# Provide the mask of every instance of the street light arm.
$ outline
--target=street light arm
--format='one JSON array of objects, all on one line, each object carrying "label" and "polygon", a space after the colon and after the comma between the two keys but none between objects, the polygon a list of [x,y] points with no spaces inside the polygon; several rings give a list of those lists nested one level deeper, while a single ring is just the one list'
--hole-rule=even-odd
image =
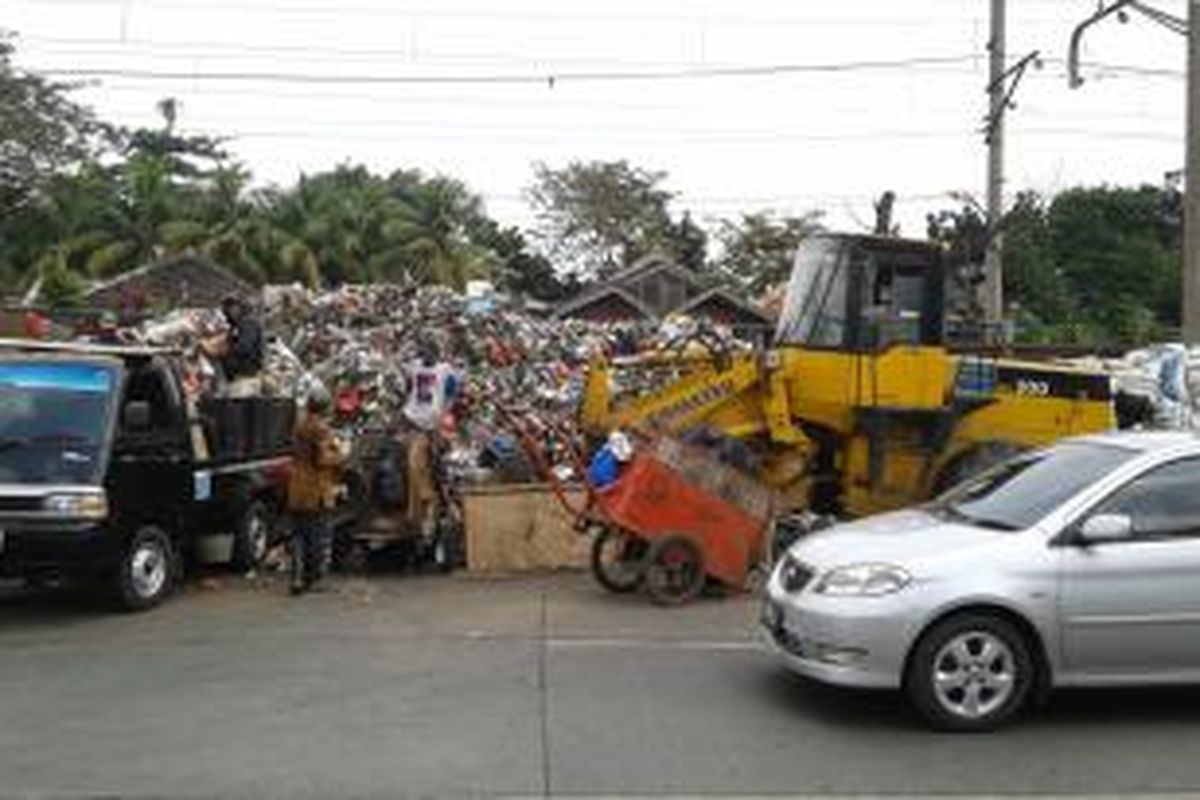
[{"label": "street light arm", "polygon": [[1085,81],[1080,74],[1080,52],[1083,34],[1091,27],[1111,15],[1126,7],[1134,5],[1137,0],[1118,0],[1107,7],[1101,7],[1091,16],[1076,26],[1071,36],[1068,54],[1068,79],[1070,88],[1079,88]]},{"label": "street light arm", "polygon": [[1077,88],[1083,84],[1084,80],[1080,74],[1080,52],[1083,34],[1087,29],[1113,14],[1127,8],[1135,11],[1178,34],[1187,35],[1188,31],[1187,20],[1153,7],[1140,0],[1117,0],[1107,7],[1101,6],[1093,15],[1079,24],[1074,30],[1071,36],[1068,57],[1068,80],[1071,88]]}]

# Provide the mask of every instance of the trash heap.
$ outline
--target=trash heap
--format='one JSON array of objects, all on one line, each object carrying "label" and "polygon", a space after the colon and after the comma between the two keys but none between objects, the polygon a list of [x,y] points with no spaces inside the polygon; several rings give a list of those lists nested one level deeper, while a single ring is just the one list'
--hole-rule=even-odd
[{"label": "trash heap", "polygon": [[1107,373],[1113,378],[1118,420],[1121,428],[1142,428],[1184,430],[1200,427],[1200,348],[1189,348],[1179,343],[1163,343],[1133,350],[1118,358],[1091,357],[1071,360],[1072,365]]},{"label": "trash heap", "polygon": [[[347,433],[361,434],[390,429],[398,419],[407,394],[406,373],[416,360],[421,343],[434,343],[441,358],[459,371],[465,391],[451,432],[458,445],[450,459],[465,466],[491,461],[493,467],[522,462],[519,445],[506,435],[506,426],[494,409],[496,404],[521,407],[531,413],[547,430],[574,433],[575,414],[582,396],[587,362],[597,352],[616,359],[659,351],[684,352],[698,343],[727,352],[743,347],[728,333],[679,317],[658,325],[608,324],[541,318],[501,304],[493,296],[477,293],[460,294],[446,288],[390,285],[351,285],[329,291],[313,291],[300,286],[271,286],[264,288],[260,305],[268,338],[263,391],[282,397],[304,398],[316,385],[326,388],[334,398],[337,423]],[[203,354],[200,341],[224,333],[227,324],[218,309],[178,310],[118,333],[122,342],[174,347],[184,355],[185,373],[197,394],[209,390],[218,372]],[[621,395],[644,392],[665,378],[653,370],[638,370],[623,376],[612,388]]]}]

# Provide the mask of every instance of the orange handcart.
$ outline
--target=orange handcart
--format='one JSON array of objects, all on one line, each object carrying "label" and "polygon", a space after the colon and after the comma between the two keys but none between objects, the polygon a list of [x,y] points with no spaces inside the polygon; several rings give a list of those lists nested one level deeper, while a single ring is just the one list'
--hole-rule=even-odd
[{"label": "orange handcart", "polygon": [[[668,437],[635,436],[634,454],[613,484],[599,488],[588,483],[586,464],[578,446],[564,430],[550,430],[531,415],[502,408],[502,413],[539,471],[576,522],[576,527],[592,534],[591,569],[598,582],[608,590],[621,593],[644,588],[656,602],[675,605],[696,598],[710,581],[735,590],[745,587],[750,572],[762,562],[765,543],[773,515],[773,494],[768,488],[720,460],[707,449]],[[547,461],[540,445],[548,431],[566,449],[572,474],[583,477],[583,501],[574,500],[570,487]]]}]

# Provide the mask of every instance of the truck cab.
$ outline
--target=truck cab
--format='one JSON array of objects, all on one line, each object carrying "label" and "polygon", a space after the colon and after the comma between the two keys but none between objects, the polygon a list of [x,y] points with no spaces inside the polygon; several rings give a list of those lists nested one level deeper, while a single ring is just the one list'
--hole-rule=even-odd
[{"label": "truck cab", "polygon": [[290,460],[290,436],[294,411],[293,401],[261,398],[190,403],[183,389],[177,356],[167,350],[0,342],[0,576],[38,578],[49,574],[103,580],[121,606],[134,610],[151,607],[166,598],[206,537],[232,539],[232,560],[238,568],[251,569],[267,554]]}]

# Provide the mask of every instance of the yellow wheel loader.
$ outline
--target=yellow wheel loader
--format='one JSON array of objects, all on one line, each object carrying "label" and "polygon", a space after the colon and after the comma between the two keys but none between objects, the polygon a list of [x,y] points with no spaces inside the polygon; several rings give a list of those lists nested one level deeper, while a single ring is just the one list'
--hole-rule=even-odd
[{"label": "yellow wheel loader", "polygon": [[947,265],[943,249],[932,243],[871,236],[824,234],[807,239],[798,250],[772,347],[752,353],[695,352],[591,362],[581,414],[584,430],[599,437],[621,427],[677,435],[702,430],[743,441],[762,480],[777,489],[784,508],[857,516],[917,503],[1020,450],[1047,444],[1062,437],[1116,427],[1111,382],[1106,375],[1049,364],[952,349],[947,342],[947,316]]}]

